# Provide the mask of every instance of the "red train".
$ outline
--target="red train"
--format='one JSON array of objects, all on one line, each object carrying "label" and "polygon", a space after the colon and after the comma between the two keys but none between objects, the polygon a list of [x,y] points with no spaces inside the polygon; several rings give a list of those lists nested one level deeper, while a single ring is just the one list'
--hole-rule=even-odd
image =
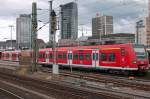
[{"label": "red train", "polygon": [[[149,64],[146,50],[145,50],[144,46],[129,44],[118,44],[114,45],[105,45],[91,46],[87,46],[69,47],[65,47],[57,48],[56,51],[56,60],[57,64],[65,66],[70,66],[70,65],[75,67],[92,68],[102,70],[110,70],[129,71],[133,72],[131,71],[146,72],[148,69],[149,71]],[[48,49],[40,49],[39,51],[39,55],[38,62],[41,64],[52,64],[54,61],[54,53],[51,48],[46,48]],[[5,51],[7,52],[2,52],[0,56],[1,56],[1,60],[10,61],[18,61],[18,58],[20,54],[20,51]]]}]

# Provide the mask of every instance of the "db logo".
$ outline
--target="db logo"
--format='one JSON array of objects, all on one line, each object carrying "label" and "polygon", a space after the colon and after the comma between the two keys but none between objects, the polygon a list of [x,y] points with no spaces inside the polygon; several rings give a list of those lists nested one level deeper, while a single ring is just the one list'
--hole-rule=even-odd
[{"label": "db logo", "polygon": [[80,61],[80,65],[81,64],[84,62]]},{"label": "db logo", "polygon": [[122,58],[122,62],[126,61],[124,60],[126,59]]}]

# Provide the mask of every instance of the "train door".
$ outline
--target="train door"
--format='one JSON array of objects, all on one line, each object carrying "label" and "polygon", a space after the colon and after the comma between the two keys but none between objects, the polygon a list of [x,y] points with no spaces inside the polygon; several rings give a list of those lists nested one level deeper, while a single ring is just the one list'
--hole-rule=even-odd
[{"label": "train door", "polygon": [[97,50],[93,50],[92,53],[92,67],[95,68],[97,67],[95,66],[99,66],[99,61],[98,57],[99,55],[99,51]]},{"label": "train door", "polygon": [[70,49],[68,52],[68,60],[67,58],[68,62],[68,65],[71,65],[72,63],[72,55],[73,57],[72,52]]},{"label": "train door", "polygon": [[121,61],[120,63],[123,68],[127,65],[127,62],[125,56],[125,48],[121,48],[120,52],[121,58],[120,62]]}]

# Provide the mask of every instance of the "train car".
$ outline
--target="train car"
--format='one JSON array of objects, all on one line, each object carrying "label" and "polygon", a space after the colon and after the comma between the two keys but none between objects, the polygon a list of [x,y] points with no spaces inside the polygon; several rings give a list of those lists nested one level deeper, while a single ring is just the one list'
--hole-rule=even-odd
[{"label": "train car", "polygon": [[[40,49],[39,51],[39,55],[38,62],[43,65],[47,64],[49,65],[53,64],[54,60],[54,55],[56,57],[56,63],[59,65],[66,66],[71,66],[79,68],[80,67],[84,68],[88,68],[102,70],[115,70],[120,71],[143,72],[147,72],[145,71],[149,70],[149,65],[147,53],[144,47],[144,46],[139,45],[127,44],[116,44],[114,45],[105,45],[91,46],[87,46],[69,47],[64,47],[56,48],[56,56],[54,54],[54,51],[50,48],[44,49]],[[20,52],[15,51],[7,52],[7,51],[2,53],[2,60],[7,60],[18,61],[18,54],[15,54]]]},{"label": "train car", "polygon": [[6,52],[2,52],[2,55],[1,60],[6,61],[17,61],[15,62],[19,61],[19,59],[20,51],[4,51]]},{"label": "train car", "polygon": [[11,53],[7,51],[3,52],[2,51],[2,56],[1,60],[6,61],[12,60],[11,59]]},{"label": "train car", "polygon": [[[61,65],[78,67],[89,68],[93,68],[101,70],[110,70],[129,71],[137,71],[144,72],[148,70],[149,68],[147,54],[145,50],[144,46],[139,45],[127,44],[119,44],[115,45],[108,45],[90,46],[71,47],[66,47],[58,48],[56,49],[57,55],[56,59],[57,64]],[[46,53],[46,60],[52,60],[48,62],[45,63],[50,64],[52,64],[54,60],[53,58],[54,54],[52,51],[52,49],[42,49],[46,51],[44,52],[39,51],[41,52],[39,53]],[[43,58],[44,60],[44,57]]]},{"label": "train car", "polygon": [[115,45],[108,45],[92,46],[76,48],[72,48],[72,52],[73,56],[71,61],[74,62],[70,65],[74,65],[86,67],[90,67],[98,69],[114,70],[129,71],[137,71],[144,72],[148,70],[149,68],[149,64],[147,54],[145,49],[144,46],[140,45],[126,44],[119,44]]}]

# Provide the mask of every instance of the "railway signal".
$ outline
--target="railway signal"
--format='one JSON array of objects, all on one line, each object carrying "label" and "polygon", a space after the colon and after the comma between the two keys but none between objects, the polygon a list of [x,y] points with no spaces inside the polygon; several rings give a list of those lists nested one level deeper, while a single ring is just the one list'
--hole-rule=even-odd
[{"label": "railway signal", "polygon": [[51,35],[54,35],[55,32],[56,34],[57,26],[56,14],[54,10],[52,10],[51,15]]}]

